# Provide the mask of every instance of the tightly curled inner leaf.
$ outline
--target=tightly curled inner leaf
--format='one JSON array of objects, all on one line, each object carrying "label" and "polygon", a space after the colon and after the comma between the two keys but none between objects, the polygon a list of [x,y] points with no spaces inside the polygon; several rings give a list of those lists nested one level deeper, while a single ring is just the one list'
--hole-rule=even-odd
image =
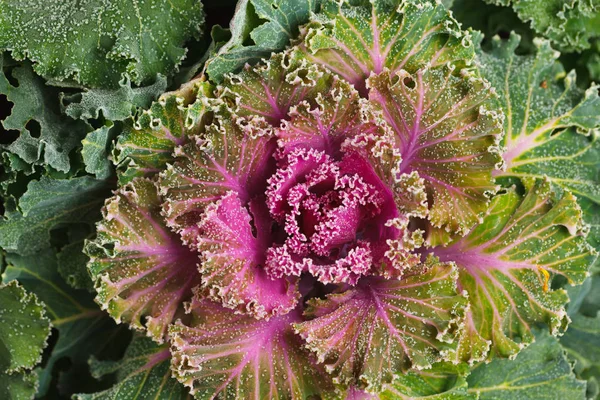
[{"label": "tightly curled inner leaf", "polygon": [[[374,396],[382,390],[381,398],[407,392],[394,377],[442,362],[485,359],[491,346],[493,355],[509,356],[530,339],[529,324],[547,321],[555,332],[564,325],[564,292],[545,290],[547,274],[556,273],[580,283],[593,256],[581,234],[581,211],[571,193],[554,194],[547,183],[530,184],[524,197],[514,189],[498,193],[493,171],[502,166],[500,151],[502,113],[492,89],[473,64],[475,53],[469,34],[463,33],[439,3],[431,1],[403,1],[395,7],[384,1],[325,1],[322,13],[312,17],[295,46],[237,74],[227,76],[216,88],[201,80],[164,97],[139,119],[138,131],[131,131],[119,142],[120,162],[128,168],[121,181],[130,181],[108,201],[98,240],[89,246],[90,266],[109,311],[140,329],[143,316],[149,316],[146,326],[156,340],[169,339],[174,375],[199,398],[241,399]],[[450,246],[421,250],[428,231],[441,232]],[[469,398],[462,380],[448,394]],[[438,395],[444,388],[409,392],[414,395]],[[440,387],[444,378],[430,381]],[[547,240],[537,250],[541,235]]]}]

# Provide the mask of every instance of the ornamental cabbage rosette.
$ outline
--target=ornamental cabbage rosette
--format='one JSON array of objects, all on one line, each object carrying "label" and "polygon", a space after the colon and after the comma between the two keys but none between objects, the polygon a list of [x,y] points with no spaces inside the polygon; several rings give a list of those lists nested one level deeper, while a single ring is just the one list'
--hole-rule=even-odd
[{"label": "ornamental cabbage rosette", "polygon": [[493,178],[502,167],[503,112],[492,88],[475,67],[475,50],[470,34],[462,31],[441,5],[426,0],[392,5],[385,1],[359,2],[325,1],[294,46],[236,74],[230,75],[217,87],[202,78],[164,96],[120,139],[114,156],[120,166],[122,187],[107,201],[97,239],[86,245],[99,302],[115,318],[170,344],[173,374],[199,399],[258,399],[355,398],[392,390],[388,385],[406,372],[431,368],[443,361],[457,364],[511,356],[533,340],[532,325],[546,322],[555,334],[566,327],[565,292],[551,289],[550,279],[558,274],[574,284],[582,282],[595,255],[585,240],[580,207],[568,191],[556,195],[546,180],[527,180],[524,186],[500,190]]}]

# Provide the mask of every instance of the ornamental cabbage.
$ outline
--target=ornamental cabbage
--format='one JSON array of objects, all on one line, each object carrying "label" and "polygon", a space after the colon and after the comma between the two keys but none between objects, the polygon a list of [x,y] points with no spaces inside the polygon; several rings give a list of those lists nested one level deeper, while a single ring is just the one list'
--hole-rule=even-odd
[{"label": "ornamental cabbage", "polygon": [[[595,256],[575,190],[539,173],[516,173],[524,158],[557,125],[586,129],[590,124],[580,112],[587,103],[598,105],[597,93],[588,93],[580,105],[573,95],[545,119],[546,105],[554,101],[544,92],[529,93],[543,107],[507,102],[492,85],[502,72],[505,52],[513,55],[515,39],[492,54],[478,54],[478,36],[462,30],[443,5],[430,1],[325,1],[291,46],[214,84],[204,75],[163,96],[120,137],[113,157],[120,167],[120,186],[106,202],[96,238],[85,245],[99,303],[116,320],[146,333],[155,341],[169,345],[172,373],[199,399],[395,398],[401,379],[429,379],[418,375],[430,369],[448,375],[465,375],[459,370],[495,358],[514,357],[534,340],[534,326],[545,323],[554,336],[564,331],[569,319],[564,308],[569,297],[553,284],[555,277],[575,285],[584,282]],[[529,113],[545,123],[528,130]]]}]

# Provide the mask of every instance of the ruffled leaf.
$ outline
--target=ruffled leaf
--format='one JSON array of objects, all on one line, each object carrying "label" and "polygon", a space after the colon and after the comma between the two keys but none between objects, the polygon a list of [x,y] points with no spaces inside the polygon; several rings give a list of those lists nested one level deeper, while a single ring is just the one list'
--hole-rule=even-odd
[{"label": "ruffled leaf", "polygon": [[47,86],[43,79],[35,75],[29,63],[24,63],[12,69],[4,68],[7,57],[1,56],[0,63],[4,71],[0,75],[0,91],[13,106],[7,117],[2,121],[2,125],[5,130],[15,130],[19,132],[18,138],[7,145],[2,147],[28,165],[44,165],[66,173],[72,169],[72,151],[79,146],[81,141],[90,130],[89,125],[82,121],[77,121],[63,115],[58,105],[59,90]]},{"label": "ruffled leaf", "polygon": [[318,359],[335,378],[336,383],[366,386],[368,391],[379,391],[384,383],[391,381],[395,375],[411,367],[420,369],[429,367],[435,362],[440,360],[451,347],[452,335],[450,331],[465,307],[466,299],[457,295],[456,286],[457,270],[450,264],[432,264],[422,270],[416,269],[413,274],[400,280],[385,280],[378,278],[363,278],[356,287],[342,293],[329,295],[325,300],[311,299],[306,315],[313,320],[294,325],[295,329],[306,342],[307,347],[316,353]]},{"label": "ruffled leaf", "polygon": [[252,400],[267,399],[287,399],[302,400],[313,397],[326,399],[338,397],[331,396],[332,386],[330,379],[324,371],[316,365],[307,351],[303,349],[301,340],[294,334],[291,324],[302,320],[299,311],[293,311],[283,316],[275,317],[267,321],[237,314],[210,301],[194,299],[190,309],[192,319],[188,325],[179,322],[172,326],[169,331],[172,338],[172,368],[176,378],[190,388],[196,399],[210,399],[219,398]]},{"label": "ruffled leaf", "polygon": [[[93,296],[86,291],[74,290],[63,280],[58,271],[61,261],[52,249],[47,249],[29,256],[17,256],[12,254],[7,256],[7,265],[2,277],[4,282],[16,280],[21,283],[25,289],[32,291],[45,303],[48,316],[56,332],[58,338],[53,344],[46,356],[44,364],[36,371],[39,378],[38,396],[43,397],[50,390],[58,371],[64,374],[80,374],[85,377],[90,356],[99,355],[109,349],[116,352],[120,351],[119,341],[129,333],[126,327],[116,325],[113,320],[94,303]],[[87,274],[84,263],[80,267]],[[68,360],[68,365],[61,364]]]},{"label": "ruffled leaf", "polygon": [[559,275],[565,278],[572,284],[582,284],[588,273],[588,269],[595,258],[593,250],[586,242],[581,230],[581,212],[573,195],[565,193],[560,199],[556,199],[547,181],[537,181],[522,197],[513,188],[496,196],[485,219],[465,237],[455,241],[446,248],[438,247],[432,250],[443,261],[454,261],[460,269],[459,282],[460,288],[467,291],[471,305],[468,311],[457,354],[458,359],[474,361],[482,360],[489,356],[511,357],[535,339],[530,328],[537,323],[546,323],[554,335],[564,329],[569,321],[563,306],[568,300],[565,290],[552,290],[550,286],[552,276]]},{"label": "ruffled leaf", "polygon": [[160,215],[160,199],[154,182],[142,179],[136,179],[116,192],[115,196],[107,200],[103,210],[104,220],[97,226],[98,234],[97,238],[86,245],[86,251],[91,259],[88,266],[94,280],[97,293],[96,301],[118,322],[124,320],[136,329],[147,329],[149,335],[156,340],[161,342],[169,325],[182,307],[182,302],[191,297],[191,289],[200,283],[200,276],[197,269],[198,255],[182,244],[178,236],[169,231]]},{"label": "ruffled leaf", "polygon": [[118,361],[98,361],[92,358],[91,365],[92,373],[97,378],[116,373],[116,384],[104,391],[88,394],[78,394],[73,397],[78,400],[118,400],[140,398],[151,399],[189,399],[188,391],[181,384],[171,377],[169,348],[165,345],[158,345],[148,338],[141,336],[135,336],[126,351],[122,359]]},{"label": "ruffled leaf", "polygon": [[246,63],[252,63],[258,60],[266,58],[272,53],[281,51],[298,35],[300,26],[308,22],[311,12],[316,12],[320,1],[316,0],[297,0],[293,1],[281,0],[241,0],[237,4],[235,13],[230,22],[231,38],[219,48],[218,52],[206,61],[205,69],[212,81],[221,82],[227,73],[236,72]]},{"label": "ruffled leaf", "polygon": [[381,123],[393,138],[394,143],[390,145],[396,148],[403,160],[394,172],[401,174],[417,173],[424,181],[425,188],[432,198],[429,207],[429,219],[435,227],[445,226],[447,231],[465,233],[477,222],[488,206],[490,193],[495,191],[491,172],[499,165],[501,160],[497,146],[501,133],[501,115],[494,111],[495,105],[492,92],[486,82],[472,75],[456,77],[452,68],[442,67],[434,69],[426,68],[411,74],[402,69],[395,74],[387,72],[369,78],[369,101],[373,106]]},{"label": "ruffled leaf", "polygon": [[592,226],[588,241],[600,251],[600,165],[597,161],[600,157],[600,141],[596,128],[600,127],[600,99],[597,86],[593,86],[584,93],[576,85],[574,72],[567,74],[556,60],[559,54],[551,48],[547,41],[536,40],[537,54],[528,56],[519,56],[514,53],[520,38],[513,34],[508,41],[493,40],[493,48],[489,53],[480,52],[479,56],[482,66],[482,72],[498,91],[501,105],[506,115],[505,125],[506,135],[503,145],[507,148],[503,156],[506,163],[506,170],[495,174],[501,181],[511,183],[516,180],[547,177],[557,190],[569,190],[577,196],[585,221]]},{"label": "ruffled leaf", "polygon": [[[220,200],[209,205],[198,224],[197,248],[203,256],[199,271],[203,274],[202,287],[207,289],[209,298],[221,303],[226,307],[261,318],[284,314],[295,308],[301,296],[297,287],[297,279],[285,278],[271,279],[264,270],[266,251],[270,241],[270,218],[267,212],[261,212],[255,208],[255,203],[251,203],[249,213],[234,192],[230,192]],[[252,219],[257,233],[253,234]]]},{"label": "ruffled leaf", "polygon": [[43,177],[38,181],[32,181],[27,185],[27,190],[18,201],[20,210],[7,210],[3,219],[0,219],[0,246],[7,251],[15,252],[24,255],[30,255],[50,245],[50,233],[52,229],[77,224],[92,224],[100,218],[99,210],[103,201],[110,193],[110,188],[107,182],[94,179],[88,176],[69,179],[52,179],[48,177]]},{"label": "ruffled leaf", "polygon": [[44,306],[33,293],[28,292],[14,281],[0,285],[0,394],[1,398],[10,400],[33,399],[37,390],[38,380],[36,375],[28,371],[41,361],[43,351],[47,344],[51,326]]},{"label": "ruffled leaf", "polygon": [[426,65],[437,66],[452,63],[463,65],[474,57],[474,51],[469,34],[462,31],[456,21],[450,17],[448,11],[441,3],[427,0],[390,2],[386,1],[361,1],[357,2],[324,0],[321,12],[313,23],[309,24],[304,39],[302,50],[310,61],[324,65],[330,70],[335,72],[354,85],[358,91],[365,94],[365,81],[372,73],[379,74],[387,68],[394,72],[404,69],[412,73]]},{"label": "ruffled leaf", "polygon": [[85,120],[98,119],[101,115],[108,120],[115,121],[122,121],[135,114],[138,108],[148,108],[154,100],[164,93],[167,88],[167,79],[162,75],[157,75],[154,83],[140,87],[133,87],[129,77],[124,78],[116,89],[86,89],[80,93],[70,94],[63,95],[61,99],[62,106],[65,114],[75,119],[81,119]]},{"label": "ruffled leaf", "polygon": [[12,373],[31,369],[41,361],[42,350],[46,347],[46,342],[50,332],[50,321],[46,315],[45,307],[34,294],[27,292],[15,281],[0,285],[0,343],[2,350],[0,357],[0,376],[5,373]]},{"label": "ruffled leaf", "polygon": [[97,87],[116,87],[124,74],[128,74],[137,85],[152,79],[159,73],[172,73],[186,54],[183,44],[193,37],[199,37],[204,19],[201,2],[191,0],[150,0],[137,3],[133,6],[127,1],[113,0],[100,3],[93,1],[80,2],[73,0],[51,3],[45,3],[38,0],[12,0],[5,3],[0,13],[0,47],[11,50],[14,57],[18,59],[27,58],[36,63],[35,70],[40,75],[58,80],[72,79],[86,86]]},{"label": "ruffled leaf", "polygon": [[170,226],[181,232],[183,237],[187,241],[188,228],[193,230],[201,212],[208,203],[217,200],[230,191],[235,191],[244,205],[255,195],[264,194],[267,176],[274,163],[272,156],[276,145],[269,134],[253,134],[252,129],[256,126],[245,119],[238,119],[231,115],[225,114],[218,116],[215,122],[206,128],[206,133],[200,137],[195,137],[190,143],[176,150],[177,159],[173,164],[169,164],[160,177],[161,194],[165,197],[164,213]]},{"label": "ruffled leaf", "polygon": [[277,127],[282,119],[287,119],[290,107],[295,106],[304,100],[311,100],[318,92],[326,92],[331,85],[332,75],[324,69],[307,61],[295,48],[285,52],[274,54],[263,63],[253,67],[248,65],[238,74],[227,76],[219,90],[219,97],[230,109],[236,115],[262,121]]},{"label": "ruffled leaf", "polygon": [[544,332],[540,332],[536,337],[536,341],[517,355],[514,360],[497,359],[487,364],[482,363],[476,367],[468,377],[469,393],[478,395],[480,400],[511,400],[520,398],[533,399],[585,399],[585,382],[578,381],[572,372],[570,364],[566,358],[563,350],[556,339]]},{"label": "ruffled leaf", "polygon": [[205,115],[210,109],[207,99],[211,97],[213,89],[209,83],[200,81],[192,81],[177,91],[163,94],[150,108],[141,114],[133,125],[126,125],[124,133],[120,136],[114,153],[114,161],[124,173],[119,178],[123,184],[138,176],[151,176],[163,170],[168,162],[172,162],[174,158],[173,153],[175,148],[187,142],[189,137],[199,133],[203,128],[203,123]]},{"label": "ruffled leaf", "polygon": [[532,28],[538,33],[552,40],[558,47],[567,51],[581,51],[590,47],[590,39],[600,36],[600,4],[596,1],[572,0],[568,1],[558,0],[550,0],[542,2],[533,2],[525,0],[484,0],[489,3],[505,6],[512,6],[522,21],[530,23]]}]

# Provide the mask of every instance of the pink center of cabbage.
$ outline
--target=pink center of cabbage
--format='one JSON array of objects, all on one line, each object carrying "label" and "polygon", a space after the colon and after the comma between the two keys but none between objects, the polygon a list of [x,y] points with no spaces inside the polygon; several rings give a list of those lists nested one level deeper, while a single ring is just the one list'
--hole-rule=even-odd
[{"label": "pink center of cabbage", "polygon": [[324,152],[313,149],[296,148],[288,153],[278,153],[278,168],[268,181],[267,204],[272,217],[283,226],[286,235],[283,243],[271,246],[267,251],[265,270],[272,279],[288,276],[298,276],[307,271],[323,283],[346,283],[355,285],[360,277],[370,273],[379,255],[374,253],[372,238],[381,239],[381,226],[371,223],[388,213],[383,211],[390,208],[387,198],[376,186],[348,168],[344,160],[336,161]]}]

